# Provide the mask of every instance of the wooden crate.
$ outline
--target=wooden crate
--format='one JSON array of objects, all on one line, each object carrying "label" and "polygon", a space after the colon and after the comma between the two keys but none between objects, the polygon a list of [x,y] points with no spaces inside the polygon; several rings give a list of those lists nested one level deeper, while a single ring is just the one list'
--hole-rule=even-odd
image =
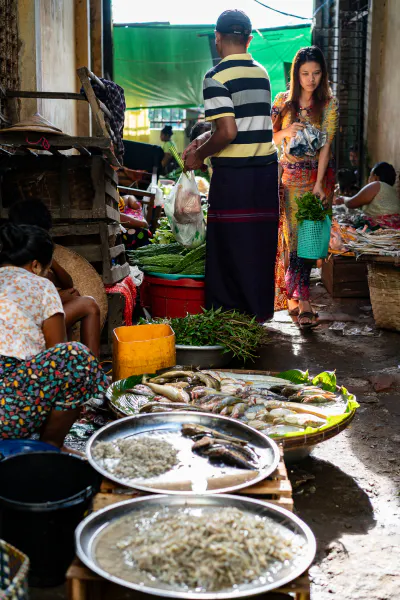
[{"label": "wooden crate", "polygon": [[118,223],[108,223],[99,221],[95,223],[91,222],[79,222],[75,224],[69,223],[55,224],[51,232],[55,243],[69,248],[82,256],[93,265],[102,277],[103,281],[106,285],[117,283],[129,275],[130,269],[126,259],[125,248],[123,244],[117,244],[117,242],[120,231]]},{"label": "wooden crate", "polygon": [[0,163],[0,218],[7,218],[9,207],[21,200],[32,199],[40,199],[48,206],[54,221],[66,222],[80,220],[110,221],[119,222],[121,217],[118,208],[119,195],[117,189],[118,177],[107,161],[100,156],[67,156],[59,154],[54,156],[41,155],[37,156],[29,155],[25,156],[15,155],[2,159]]},{"label": "wooden crate", "polygon": [[332,255],[328,260],[323,263],[322,270],[322,282],[331,296],[335,298],[369,298],[369,293],[366,264],[358,261],[353,257],[336,256]]},{"label": "wooden crate", "polygon": [[[76,558],[68,569],[67,578],[68,600],[148,600],[148,595],[133,591],[111,583],[103,579],[87,568]],[[256,496],[267,501],[292,511],[293,509],[292,490],[283,458],[283,449],[280,447],[281,459],[277,469],[268,479],[261,483],[244,489],[240,493],[244,495]],[[96,511],[122,501],[145,495],[141,492],[119,487],[109,480],[103,480],[100,492],[94,499],[93,510]],[[271,593],[260,596],[259,599],[274,600],[275,595],[279,593],[279,600],[286,598],[298,600],[310,600],[310,584],[308,572],[291,583]]]}]

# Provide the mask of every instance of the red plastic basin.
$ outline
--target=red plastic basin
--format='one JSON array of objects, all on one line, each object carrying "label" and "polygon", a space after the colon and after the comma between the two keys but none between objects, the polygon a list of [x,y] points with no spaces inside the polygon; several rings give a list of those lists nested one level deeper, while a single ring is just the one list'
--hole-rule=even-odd
[{"label": "red plastic basin", "polygon": [[154,318],[158,317],[161,318],[166,317],[170,318],[183,317],[187,314],[196,314],[200,313],[205,304],[204,287],[204,281],[189,279],[170,280],[146,275],[141,288],[141,300],[142,306],[148,309]]}]

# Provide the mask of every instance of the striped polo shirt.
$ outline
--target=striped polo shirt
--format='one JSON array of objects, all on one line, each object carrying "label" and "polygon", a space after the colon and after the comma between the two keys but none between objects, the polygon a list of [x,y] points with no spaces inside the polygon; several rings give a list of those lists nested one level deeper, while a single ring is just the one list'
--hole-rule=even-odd
[{"label": "striped polo shirt", "polygon": [[238,132],[236,139],[219,153],[212,157],[212,166],[261,166],[276,161],[277,150],[273,140],[273,134],[271,116],[271,92],[269,78],[267,72],[259,63],[255,62],[250,54],[235,54],[225,58],[207,73],[204,80],[203,91],[205,110],[205,119],[212,122],[219,118],[227,116],[235,116]]}]

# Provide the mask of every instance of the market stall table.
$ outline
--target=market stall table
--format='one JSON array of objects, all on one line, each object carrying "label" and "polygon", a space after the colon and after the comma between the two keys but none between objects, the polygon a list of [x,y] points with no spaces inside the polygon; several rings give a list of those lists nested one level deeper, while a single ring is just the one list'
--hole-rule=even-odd
[{"label": "market stall table", "polygon": [[[68,600],[149,600],[149,595],[139,593],[111,583],[102,578],[83,565],[81,561],[76,558],[68,569],[67,576]],[[254,496],[291,511],[293,510],[292,490],[283,458],[283,450],[280,446],[281,459],[277,470],[266,480],[254,486],[249,487],[238,493],[245,495]],[[97,511],[113,504],[145,495],[143,493],[125,488],[118,488],[114,483],[105,479],[102,484],[100,492],[94,497],[93,510]],[[264,594],[259,598],[273,598],[276,592],[290,598],[293,593],[295,600],[310,600],[310,584],[307,572],[296,580],[272,593]]]}]

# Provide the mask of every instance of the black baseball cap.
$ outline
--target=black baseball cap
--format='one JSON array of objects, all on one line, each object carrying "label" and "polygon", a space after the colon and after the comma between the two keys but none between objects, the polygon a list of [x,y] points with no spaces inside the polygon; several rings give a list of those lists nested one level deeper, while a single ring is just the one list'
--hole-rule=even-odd
[{"label": "black baseball cap", "polygon": [[216,31],[223,34],[227,34],[250,35],[252,31],[252,25],[248,16],[242,11],[236,9],[232,9],[223,12],[219,17],[216,24]]}]

